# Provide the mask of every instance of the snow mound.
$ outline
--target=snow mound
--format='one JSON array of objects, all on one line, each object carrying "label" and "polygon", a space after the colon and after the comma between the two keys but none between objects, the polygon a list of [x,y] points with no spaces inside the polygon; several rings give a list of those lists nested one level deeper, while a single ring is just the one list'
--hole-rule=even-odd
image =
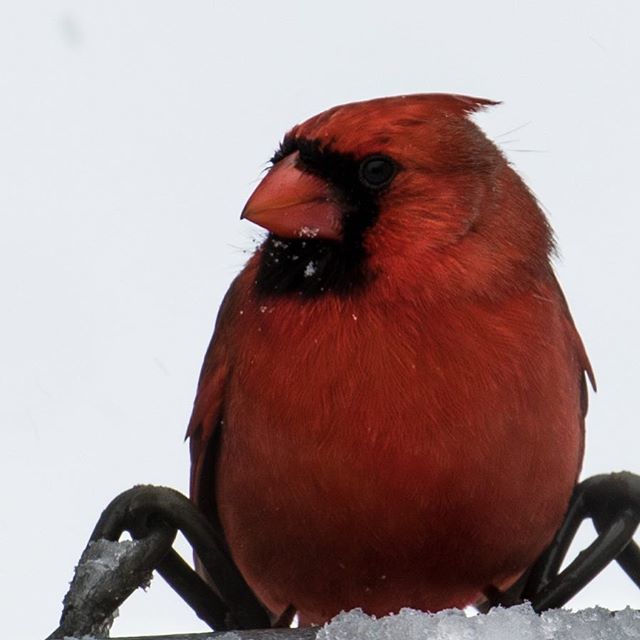
[{"label": "snow mound", "polygon": [[497,608],[484,615],[469,617],[462,611],[453,609],[433,614],[429,614],[410,609],[403,609],[397,614],[376,619],[365,614],[359,609],[337,615],[318,632],[316,640],[569,640],[640,640],[640,611],[629,608],[616,612],[597,607],[575,612],[561,609],[553,610],[538,615],[526,604],[506,609]]}]

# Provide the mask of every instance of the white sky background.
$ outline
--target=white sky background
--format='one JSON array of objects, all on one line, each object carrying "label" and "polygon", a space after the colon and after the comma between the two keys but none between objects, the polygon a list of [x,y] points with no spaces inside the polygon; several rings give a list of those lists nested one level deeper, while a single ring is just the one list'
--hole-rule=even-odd
[{"label": "white sky background", "polygon": [[[261,234],[238,216],[278,141],[289,126],[338,103],[398,93],[449,91],[503,100],[505,104],[476,118],[492,138],[497,139],[550,214],[562,255],[556,266],[597,375],[600,393],[592,398],[584,475],[627,468],[640,473],[637,397],[640,378],[638,216],[640,9],[639,2],[411,2],[407,1],[231,2],[21,0],[0,4],[0,294],[3,304],[0,338],[0,604],[4,638],[39,638],[55,628],[71,571],[102,508],[119,492],[137,483],[165,484],[186,492],[189,454],[182,440],[200,366],[221,297]],[[195,617],[158,579],[147,594],[139,593],[122,610],[113,632],[117,635],[205,630]],[[574,606],[640,607],[640,593],[614,568],[574,601]]]}]

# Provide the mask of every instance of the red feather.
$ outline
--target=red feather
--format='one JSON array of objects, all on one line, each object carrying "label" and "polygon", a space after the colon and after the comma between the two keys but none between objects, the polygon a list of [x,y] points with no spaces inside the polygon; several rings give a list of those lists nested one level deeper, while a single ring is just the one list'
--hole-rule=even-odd
[{"label": "red feather", "polygon": [[[275,615],[292,603],[306,622],[322,622],[343,609],[359,606],[379,616],[406,606],[434,610],[473,603],[488,586],[507,587],[537,558],[559,525],[581,466],[586,395],[584,372],[593,378],[587,357],[549,263],[553,240],[547,221],[528,189],[496,148],[466,116],[492,101],[437,94],[384,99],[336,107],[293,128],[282,147],[299,145],[298,170],[321,178],[321,170],[305,164],[305,140],[351,162],[373,155],[392,158],[399,168],[390,185],[375,196],[378,215],[362,232],[366,278],[344,291],[330,288],[317,294],[264,292],[258,285],[268,246],[260,248],[234,282],[224,302],[203,367],[189,430],[192,456],[192,499],[221,527],[234,558],[250,585]],[[254,197],[258,202],[289,197],[270,186]],[[333,200],[345,207],[344,235],[352,213],[348,194]],[[311,179],[299,191],[314,190]]]}]

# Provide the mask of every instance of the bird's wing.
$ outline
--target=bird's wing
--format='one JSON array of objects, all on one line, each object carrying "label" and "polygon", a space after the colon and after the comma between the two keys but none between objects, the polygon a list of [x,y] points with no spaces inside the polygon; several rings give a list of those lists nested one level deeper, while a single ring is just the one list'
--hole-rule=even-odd
[{"label": "bird's wing", "polygon": [[580,369],[582,418],[586,416],[588,405],[588,399],[587,378],[594,392],[597,388],[594,373],[583,343],[574,323],[566,298],[554,274],[553,276],[555,288],[558,294],[564,309],[564,316],[568,331],[571,336],[576,352],[578,363]]},{"label": "bird's wing", "polygon": [[218,516],[215,501],[215,469],[223,410],[225,386],[229,371],[229,367],[226,350],[226,335],[229,325],[230,308],[235,297],[235,289],[233,284],[225,296],[220,308],[213,336],[206,352],[199,380],[193,409],[186,435],[190,443],[191,468],[190,489],[191,498],[213,525],[219,528]]}]

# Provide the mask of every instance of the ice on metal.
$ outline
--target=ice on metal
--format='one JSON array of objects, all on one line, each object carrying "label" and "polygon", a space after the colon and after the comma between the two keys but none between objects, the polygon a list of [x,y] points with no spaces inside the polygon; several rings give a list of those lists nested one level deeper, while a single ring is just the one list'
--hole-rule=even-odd
[{"label": "ice on metal", "polygon": [[575,612],[563,609],[548,611],[538,616],[528,604],[507,609],[497,608],[487,614],[469,617],[459,610],[446,610],[433,615],[409,609],[403,609],[400,613],[376,619],[356,610],[338,615],[318,632],[317,640],[629,640],[640,640],[640,611],[628,608],[615,612],[596,607]]}]

